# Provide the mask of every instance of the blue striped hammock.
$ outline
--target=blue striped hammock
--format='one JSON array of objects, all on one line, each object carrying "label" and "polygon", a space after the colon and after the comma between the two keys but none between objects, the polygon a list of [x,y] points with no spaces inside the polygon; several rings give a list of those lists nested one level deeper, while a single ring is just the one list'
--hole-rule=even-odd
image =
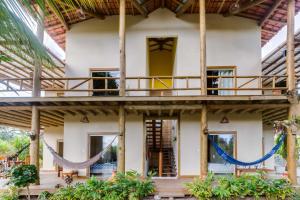
[{"label": "blue striped hammock", "polygon": [[210,134],[209,139],[219,156],[223,159],[228,163],[233,165],[242,166],[252,166],[257,165],[265,161],[274,155],[279,149],[284,142],[286,137],[286,134],[281,134],[279,142],[272,148],[272,150],[261,158],[255,161],[251,162],[245,162],[237,160],[225,152],[218,144],[213,141],[213,138]]}]

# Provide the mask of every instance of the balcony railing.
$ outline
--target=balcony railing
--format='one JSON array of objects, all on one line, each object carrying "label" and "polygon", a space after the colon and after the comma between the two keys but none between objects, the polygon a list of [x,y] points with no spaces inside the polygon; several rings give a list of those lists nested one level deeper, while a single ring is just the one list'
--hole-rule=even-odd
[{"label": "balcony railing", "polygon": [[[285,95],[287,91],[286,82],[287,76],[208,76],[207,79],[208,84],[207,91],[208,95],[227,95],[231,96],[236,95]],[[140,77],[126,77],[126,96],[197,96],[201,95],[201,76],[142,76]],[[46,94],[43,96],[103,96],[118,95],[120,77],[73,77],[71,78],[41,78],[41,90]],[[33,82],[31,78],[0,78],[0,97],[17,96],[23,96],[22,93],[30,94]],[[295,78],[299,80],[300,76]]]}]

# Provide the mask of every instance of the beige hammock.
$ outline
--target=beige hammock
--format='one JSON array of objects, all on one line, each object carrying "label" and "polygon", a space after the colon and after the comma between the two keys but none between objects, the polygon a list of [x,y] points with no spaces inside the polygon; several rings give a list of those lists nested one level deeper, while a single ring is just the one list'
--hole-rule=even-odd
[{"label": "beige hammock", "polygon": [[58,155],[58,153],[56,153],[52,147],[47,144],[43,137],[42,136],[42,140],[50,152],[52,154],[54,163],[60,166],[61,167],[65,167],[71,169],[84,169],[91,166],[92,165],[97,162],[100,158],[104,156],[104,155],[107,151],[110,148],[117,137],[118,136],[116,136],[109,145],[105,147],[102,151],[90,159],[86,161],[82,162],[73,162],[69,161]]}]

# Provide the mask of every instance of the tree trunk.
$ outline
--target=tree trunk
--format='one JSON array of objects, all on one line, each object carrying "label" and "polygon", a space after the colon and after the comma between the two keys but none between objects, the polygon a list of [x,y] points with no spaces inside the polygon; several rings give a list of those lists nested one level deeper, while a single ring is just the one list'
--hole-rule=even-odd
[{"label": "tree trunk", "polygon": [[30,200],[31,200],[30,193],[29,186],[26,186],[27,192],[27,199]]}]

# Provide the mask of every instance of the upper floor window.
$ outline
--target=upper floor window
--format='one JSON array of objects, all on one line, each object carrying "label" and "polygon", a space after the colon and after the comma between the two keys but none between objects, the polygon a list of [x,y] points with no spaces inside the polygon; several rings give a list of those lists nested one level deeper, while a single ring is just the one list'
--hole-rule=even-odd
[{"label": "upper floor window", "polygon": [[[207,82],[207,87],[208,89],[207,94],[210,95],[232,95],[234,94],[234,90],[230,90],[230,88],[233,89],[234,87],[234,80],[231,76],[235,76],[235,68],[233,67],[209,67],[207,71],[207,77],[208,75]],[[222,88],[228,88],[228,90],[219,90]],[[219,88],[215,90],[213,88]]]},{"label": "upper floor window", "polygon": [[[117,96],[119,95],[119,91],[114,91],[111,89],[119,89],[119,79],[93,79],[92,84],[92,89],[103,89],[103,91],[94,91],[92,94],[92,96]],[[120,77],[120,73],[118,69],[117,70],[111,69],[113,70],[95,70],[91,71],[91,76],[94,77],[111,77],[116,78]]]}]

